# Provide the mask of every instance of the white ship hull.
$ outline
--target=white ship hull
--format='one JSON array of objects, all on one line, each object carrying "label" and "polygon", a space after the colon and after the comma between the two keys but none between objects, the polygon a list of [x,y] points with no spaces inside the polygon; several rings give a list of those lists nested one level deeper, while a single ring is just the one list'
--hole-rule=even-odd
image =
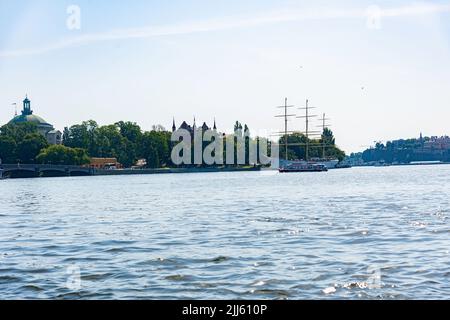
[{"label": "white ship hull", "polygon": [[314,159],[307,162],[303,160],[299,161],[290,161],[280,160],[280,167],[283,168],[291,165],[300,164],[310,164],[323,165],[328,169],[335,169],[339,162],[339,160],[335,159]]},{"label": "white ship hull", "polygon": [[331,159],[329,160],[314,160],[310,161],[310,163],[321,164],[325,166],[329,169],[335,169],[339,162],[339,160],[335,159]]}]

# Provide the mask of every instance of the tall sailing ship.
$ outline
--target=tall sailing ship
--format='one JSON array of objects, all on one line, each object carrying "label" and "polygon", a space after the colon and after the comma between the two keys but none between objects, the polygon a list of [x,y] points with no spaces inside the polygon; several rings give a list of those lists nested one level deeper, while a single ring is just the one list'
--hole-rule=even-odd
[{"label": "tall sailing ship", "polygon": [[[280,160],[279,171],[284,173],[287,172],[318,172],[327,171],[330,169],[335,169],[339,163],[339,159],[329,158],[326,157],[326,149],[331,145],[327,145],[324,138],[325,129],[326,129],[330,126],[326,123],[331,119],[327,119],[325,114],[318,120],[321,121],[321,125],[322,131],[314,131],[310,130],[310,123],[311,119],[317,117],[317,115],[312,115],[308,112],[314,108],[309,106],[309,100],[306,100],[306,106],[298,109],[305,111],[305,115],[299,116],[297,118],[305,119],[305,131],[288,131],[288,122],[290,117],[297,117],[293,114],[288,114],[288,109],[295,107],[288,105],[286,97],[285,101],[285,105],[277,108],[284,108],[284,115],[278,115],[275,117],[283,117],[285,122],[285,131],[278,134],[283,134],[285,138],[284,149],[285,147],[285,158]],[[322,147],[322,158],[310,158],[310,149],[309,138],[312,136],[322,136],[322,142],[319,146],[317,144],[313,147]],[[288,154],[289,146],[305,146],[305,159],[293,160],[288,160]],[[306,143],[289,143],[287,138],[289,133],[300,133],[305,135],[306,139]]]}]

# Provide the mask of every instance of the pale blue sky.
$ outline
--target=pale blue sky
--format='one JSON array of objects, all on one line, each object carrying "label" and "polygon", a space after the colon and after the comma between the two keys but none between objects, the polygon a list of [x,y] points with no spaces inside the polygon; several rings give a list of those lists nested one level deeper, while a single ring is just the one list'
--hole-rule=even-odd
[{"label": "pale blue sky", "polygon": [[[331,119],[338,144],[348,152],[360,150],[374,141],[418,136],[421,130],[425,135],[449,135],[450,100],[450,1],[332,1],[243,0],[109,1],[0,0],[0,123],[6,123],[14,115],[13,102],[20,103],[26,93],[30,95],[35,112],[59,128],[93,118],[103,125],[120,120],[137,121],[145,130],[158,123],[170,128],[173,115],[178,122],[194,118],[211,123],[216,116],[220,129],[229,130],[236,119],[247,123],[254,132],[281,130],[282,122],[273,117],[277,111],[274,107],[283,103],[284,96],[300,108],[308,97],[319,113],[326,112]],[[66,26],[67,7],[73,3],[81,7],[81,30],[70,31]],[[369,28],[367,24],[367,7],[376,5],[381,9],[380,29]],[[290,129],[304,129],[301,120],[293,120]]]}]

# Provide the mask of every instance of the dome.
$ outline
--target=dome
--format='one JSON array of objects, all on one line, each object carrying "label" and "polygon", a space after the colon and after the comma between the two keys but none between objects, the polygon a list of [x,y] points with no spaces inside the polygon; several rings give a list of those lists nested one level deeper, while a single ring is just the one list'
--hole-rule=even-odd
[{"label": "dome", "polygon": [[11,124],[29,123],[33,123],[44,133],[45,133],[54,129],[52,125],[46,122],[45,120],[38,116],[33,114],[33,112],[31,109],[31,101],[30,101],[27,96],[23,102],[23,109],[21,115],[17,115],[8,123]]},{"label": "dome", "polygon": [[15,117],[9,122],[10,124],[27,123],[33,123],[37,125],[39,127],[44,127],[53,128],[53,126],[40,117],[36,115],[23,115],[23,114]]}]

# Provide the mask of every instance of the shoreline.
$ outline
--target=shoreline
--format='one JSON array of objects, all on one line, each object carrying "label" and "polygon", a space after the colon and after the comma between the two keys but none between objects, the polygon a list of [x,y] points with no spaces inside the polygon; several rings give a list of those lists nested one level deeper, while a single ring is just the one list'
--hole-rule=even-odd
[{"label": "shoreline", "polygon": [[15,179],[53,178],[61,177],[98,176],[111,176],[134,175],[153,175],[160,174],[205,173],[236,172],[255,172],[263,170],[261,166],[241,167],[222,167],[200,168],[169,168],[147,169],[128,169],[108,170],[88,168],[67,166],[25,165],[4,165],[0,167],[0,180]]},{"label": "shoreline", "polygon": [[[64,177],[99,176],[115,176],[138,175],[182,174],[197,173],[246,172],[251,172],[270,171],[274,169],[259,166],[243,167],[213,167],[209,168],[205,167],[193,168],[169,168],[147,169],[124,169],[108,170],[88,168],[68,166],[51,166],[50,170],[48,166],[43,165],[0,165],[0,180],[17,179],[53,178]],[[439,163],[418,163],[382,165],[377,166],[373,165],[353,166],[349,168],[376,168],[397,167],[416,166],[450,165],[450,162],[443,162]],[[12,167],[13,171],[21,169],[22,175],[16,176],[9,176],[8,174]],[[350,169],[346,167],[338,168],[329,169],[332,171],[337,170]],[[3,169],[7,166],[7,170]],[[27,170],[22,170],[27,167]],[[83,169],[83,172],[78,171]]]},{"label": "shoreline", "polygon": [[255,167],[239,167],[235,168],[231,167],[205,168],[170,168],[148,169],[131,169],[109,170],[95,170],[92,176],[99,176],[122,175],[141,175],[164,174],[192,173],[205,173],[228,172],[242,172],[257,171],[261,171],[261,166]]},{"label": "shoreline", "polygon": [[366,167],[393,167],[412,166],[423,166],[442,165],[450,165],[450,162],[437,162],[435,163],[432,162],[428,163],[413,163],[397,164],[393,164],[373,165],[357,165],[351,166],[355,168]]}]

